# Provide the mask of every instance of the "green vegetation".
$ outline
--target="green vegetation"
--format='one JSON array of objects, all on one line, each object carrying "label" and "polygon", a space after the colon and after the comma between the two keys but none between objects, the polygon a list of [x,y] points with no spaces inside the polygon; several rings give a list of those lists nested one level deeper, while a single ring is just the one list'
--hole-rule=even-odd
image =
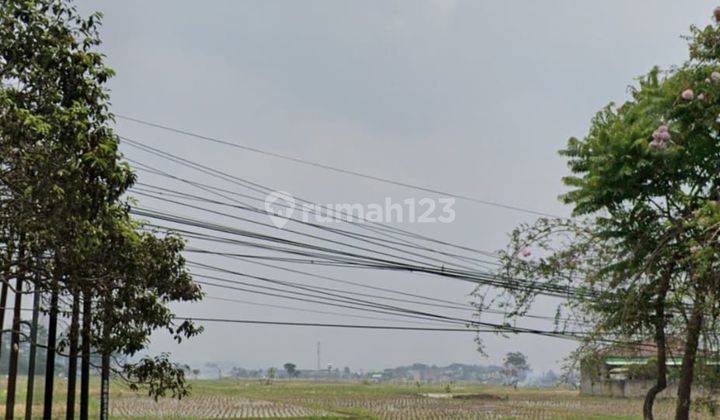
[{"label": "green vegetation", "polygon": [[[151,333],[158,329],[167,331],[178,342],[201,332],[191,321],[176,322],[168,305],[174,301],[199,301],[202,292],[189,276],[181,253],[185,243],[176,235],[159,235],[131,218],[126,194],[136,178],[118,150],[119,139],[113,132],[107,83],[114,73],[99,50],[100,14],[81,16],[69,0],[8,0],[0,3],[0,284],[0,306],[4,317],[9,290],[14,293],[6,404],[11,413],[21,397],[18,374],[23,293],[29,290],[49,298],[48,313],[47,390],[54,388],[55,360],[58,347],[68,354],[68,411],[74,408],[77,371],[80,364],[80,416],[87,418],[88,389],[92,350],[100,354],[103,378],[110,378],[111,356],[119,356],[114,369],[133,386],[145,385],[154,396],[184,396],[184,370],[170,361],[168,354],[128,359],[147,347]],[[68,337],[58,336],[58,318],[70,312]],[[38,298],[35,311],[40,311]]]},{"label": "green vegetation", "polygon": [[560,199],[573,208],[573,219],[541,219],[533,224],[521,226],[512,233],[509,246],[501,255],[501,274],[511,279],[545,279],[544,287],[518,285],[517,290],[506,290],[504,304],[509,308],[510,318],[524,315],[538,295],[551,291],[559,291],[570,299],[559,308],[565,315],[557,317],[558,332],[583,330],[584,351],[577,353],[580,359],[619,343],[641,343],[656,351],[656,384],[648,391],[643,409],[645,418],[652,419],[654,399],[669,383],[666,362],[672,341],[681,343],[682,366],[678,376],[677,420],[688,420],[691,407],[691,391],[698,360],[717,350],[720,315],[720,241],[720,87],[720,10],[715,10],[716,22],[703,28],[690,27],[689,60],[668,70],[652,69],[631,88],[629,98],[618,107],[612,102],[598,112],[584,138],[571,138],[560,153],[567,161],[569,172],[562,180],[568,190]]}]

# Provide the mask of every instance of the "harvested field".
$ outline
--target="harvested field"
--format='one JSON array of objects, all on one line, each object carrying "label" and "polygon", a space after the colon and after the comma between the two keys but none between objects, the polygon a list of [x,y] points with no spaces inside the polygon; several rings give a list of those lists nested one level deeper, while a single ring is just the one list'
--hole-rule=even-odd
[{"label": "harvested field", "polygon": [[[124,392],[113,403],[114,418],[218,418],[285,418],[289,417],[310,418],[319,417],[336,418],[410,420],[433,419],[640,419],[642,402],[638,400],[578,396],[578,391],[558,389],[517,389],[466,385],[454,387],[452,398],[427,397],[445,394],[443,387],[405,385],[342,383],[283,382],[279,381],[267,386],[261,382],[226,381],[199,381],[194,384],[194,396],[180,403],[166,401],[157,406],[145,397],[134,397]],[[658,401],[656,412],[658,419],[671,419],[674,408],[673,401]],[[695,412],[693,419],[711,419],[710,414]]]},{"label": "harvested field", "polygon": [[328,415],[323,411],[305,407],[259,400],[253,400],[242,397],[204,395],[202,396],[191,396],[180,401],[164,399],[157,401],[151,398],[145,397],[124,396],[111,401],[111,415],[115,418],[132,418],[141,417],[164,418],[210,418],[219,419],[242,418],[278,418],[319,417]]},{"label": "harvested field", "polygon": [[[642,400],[579,396],[578,391],[562,389],[517,389],[465,384],[452,386],[452,398],[448,397],[445,385],[423,386],[399,384],[325,383],[297,381],[277,381],[270,385],[257,381],[215,380],[192,381],[191,396],[179,401],[162,398],[159,402],[129,390],[126,386],[116,382],[111,387],[111,419],[228,419],[232,418],[357,419],[382,419],[405,420],[448,419],[641,419]],[[656,419],[672,419],[674,411],[674,400],[661,400],[656,404]],[[63,388],[55,395],[54,418],[64,418],[65,406]],[[90,418],[98,418],[98,382],[93,380]],[[34,411],[36,419],[41,414],[42,391],[39,387]],[[691,418],[702,420],[714,418],[706,412],[694,411]],[[16,407],[16,419],[22,415],[24,406],[20,403]],[[0,382],[0,400],[4,397],[4,384]]]}]

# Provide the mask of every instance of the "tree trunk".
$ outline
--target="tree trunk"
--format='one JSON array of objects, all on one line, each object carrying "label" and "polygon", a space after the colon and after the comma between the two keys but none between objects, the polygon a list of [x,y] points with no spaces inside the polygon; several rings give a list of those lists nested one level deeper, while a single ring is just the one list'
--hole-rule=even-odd
[{"label": "tree trunk", "polygon": [[28,375],[26,397],[26,401],[25,420],[32,420],[33,398],[34,398],[35,374],[37,347],[38,325],[39,321],[40,299],[39,283],[40,279],[38,278],[35,284],[34,288],[33,311],[30,338],[30,346],[28,366]]},{"label": "tree trunk", "polygon": [[18,267],[16,277],[16,289],[14,295],[14,301],[13,316],[11,332],[11,340],[8,373],[8,381],[6,399],[5,414],[6,420],[12,420],[14,416],[16,390],[17,386],[18,360],[20,338],[21,318],[22,292],[25,275],[24,235],[20,235],[19,241],[18,258]]},{"label": "tree trunk", "polygon": [[[7,299],[12,266],[12,255],[14,255],[14,242],[12,241],[8,244],[7,255],[7,261],[5,261],[7,271],[4,274],[2,280],[2,285],[0,288],[0,330],[4,329],[4,323],[7,304]],[[2,343],[3,333],[0,331],[0,356],[2,352]]]},{"label": "tree trunk", "polygon": [[667,361],[666,342],[664,330],[656,331],[657,339],[656,338],[657,352],[657,374],[658,376],[656,382],[648,391],[645,397],[643,407],[643,418],[646,420],[653,420],[653,408],[656,397],[661,392],[667,387]]},{"label": "tree trunk", "polygon": [[109,391],[110,383],[109,385],[110,371],[110,354],[102,354],[101,379],[101,389],[100,412],[99,420],[109,420]]},{"label": "tree trunk", "polygon": [[667,387],[667,347],[665,331],[665,306],[666,298],[669,287],[672,271],[669,270],[662,275],[658,284],[658,290],[655,305],[655,342],[657,349],[657,379],[655,385],[648,390],[644,400],[643,409],[643,416],[644,420],[654,420],[653,411],[654,403],[657,395]]},{"label": "tree trunk", "polygon": [[58,286],[60,276],[57,272],[53,280],[51,295],[49,320],[48,324],[48,339],[46,353],[45,386],[44,391],[44,399],[43,420],[52,420],[52,413],[55,369],[56,347],[57,328],[58,306],[59,295]]},{"label": "tree trunk", "polygon": [[[110,349],[111,327],[112,318],[111,317],[111,308],[106,301],[104,307],[102,334],[102,342],[99,347],[102,353],[101,370],[101,385],[100,408],[100,420],[109,420],[109,415],[110,361],[111,353]],[[106,299],[110,298],[112,292],[107,292]]]},{"label": "tree trunk", "polygon": [[80,304],[80,294],[76,291],[73,296],[71,322],[69,336],[69,350],[67,387],[66,416],[66,420],[74,420],[75,414],[76,381],[77,377],[78,345],[79,326]]},{"label": "tree trunk", "polygon": [[89,400],[90,372],[91,342],[90,344],[91,328],[92,294],[89,290],[85,290],[83,297],[83,315],[82,338],[81,380],[80,403],[80,420],[88,420]]},{"label": "tree trunk", "polygon": [[689,420],[689,413],[691,402],[691,394],[695,363],[703,319],[702,302],[695,302],[691,318],[687,326],[687,332],[685,348],[678,386],[676,411],[675,420]]},{"label": "tree trunk", "polygon": [[6,400],[6,420],[10,420],[14,419],[15,400],[17,384],[18,364],[18,360],[20,340],[21,318],[22,293],[24,277],[24,273],[20,271],[17,278],[13,312],[10,352],[8,374],[8,380]]},{"label": "tree trunk", "polygon": [[[4,326],[5,314],[7,305],[8,285],[9,279],[5,278],[2,283],[0,291],[0,330],[4,330]],[[2,344],[2,339],[3,335],[0,331],[0,354],[1,356]]]}]

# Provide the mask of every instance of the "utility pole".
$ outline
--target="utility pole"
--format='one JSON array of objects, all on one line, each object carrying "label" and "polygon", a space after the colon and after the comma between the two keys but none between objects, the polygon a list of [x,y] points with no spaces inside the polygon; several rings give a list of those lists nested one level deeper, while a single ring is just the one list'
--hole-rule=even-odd
[{"label": "utility pole", "polygon": [[317,352],[316,350],[317,356],[317,371],[320,371],[321,369],[321,344],[318,340],[317,345]]}]

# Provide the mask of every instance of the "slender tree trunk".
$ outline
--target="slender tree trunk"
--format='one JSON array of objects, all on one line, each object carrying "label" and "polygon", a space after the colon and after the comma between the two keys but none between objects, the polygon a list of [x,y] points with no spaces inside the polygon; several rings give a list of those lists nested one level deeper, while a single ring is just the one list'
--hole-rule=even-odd
[{"label": "slender tree trunk", "polygon": [[[104,310],[102,332],[102,345],[99,347],[102,353],[101,368],[101,385],[100,408],[100,420],[109,420],[109,401],[110,379],[110,361],[111,354],[109,350],[111,333],[111,316],[110,318],[111,309],[106,300],[104,307]],[[108,299],[112,292],[107,292],[106,298]]]},{"label": "slender tree trunk", "polygon": [[40,302],[40,296],[39,285],[40,281],[39,277],[36,281],[34,288],[33,311],[30,338],[30,346],[28,366],[28,375],[26,397],[26,401],[25,420],[32,420],[33,398],[34,398],[35,376],[37,346]]},{"label": "slender tree trunk", "polygon": [[67,388],[66,417],[69,420],[74,420],[75,415],[76,385],[77,373],[78,351],[79,320],[80,310],[80,293],[76,291],[73,296],[71,322],[69,336],[69,350]]},{"label": "slender tree trunk", "polygon": [[1,330],[4,330],[5,312],[6,312],[9,283],[11,277],[12,263],[12,257],[14,254],[14,243],[12,240],[8,247],[7,252],[6,271],[3,276],[2,285],[0,289],[0,357],[2,352],[2,342],[3,334]]},{"label": "slender tree trunk", "polygon": [[5,414],[6,420],[12,420],[14,416],[16,390],[17,386],[18,359],[20,340],[21,318],[22,295],[23,285],[26,273],[25,272],[25,253],[24,234],[19,237],[18,262],[18,267],[16,277],[16,287],[14,295],[14,302],[9,361],[8,374],[8,381],[6,399]]},{"label": "slender tree trunk", "polygon": [[[0,330],[4,329],[5,314],[7,305],[7,300],[9,284],[9,279],[5,278],[2,283],[0,290]],[[0,331],[0,354],[1,356],[3,334]]]},{"label": "slender tree trunk", "polygon": [[646,395],[643,406],[643,416],[645,420],[654,420],[653,411],[654,403],[657,395],[667,387],[667,347],[665,329],[665,306],[666,298],[669,287],[672,271],[670,269],[661,276],[658,286],[658,293],[655,304],[655,342],[657,349],[657,377],[655,385],[650,388]]},{"label": "slender tree trunk", "polygon": [[89,290],[85,290],[83,296],[83,313],[82,340],[81,381],[80,404],[80,420],[88,420],[89,400],[90,372],[91,342],[90,344],[92,313],[92,294]]},{"label": "slender tree trunk", "polygon": [[678,387],[676,411],[675,420],[688,420],[691,401],[691,395],[694,372],[694,368],[702,325],[703,319],[702,302],[696,302],[689,322],[687,326],[687,334]]},{"label": "slender tree trunk", "polygon": [[56,349],[57,327],[58,307],[59,293],[58,286],[60,274],[56,273],[52,286],[49,317],[48,328],[48,336],[46,354],[45,384],[44,393],[44,399],[43,420],[52,420],[53,397],[55,369]]},{"label": "slender tree trunk", "polygon": [[657,374],[658,376],[656,382],[648,391],[645,397],[643,407],[643,416],[645,420],[653,420],[653,408],[656,397],[661,392],[667,387],[667,349],[664,329],[656,331],[657,361]]},{"label": "slender tree trunk", "polygon": [[8,374],[8,380],[6,400],[6,420],[10,420],[14,419],[15,400],[16,395],[20,338],[21,319],[22,294],[24,278],[24,273],[20,271],[17,278],[13,312],[12,330]]},{"label": "slender tree trunk", "polygon": [[110,385],[109,381],[110,377],[110,354],[102,354],[101,371],[101,390],[100,413],[99,420],[109,420],[109,391]]},{"label": "slender tree trunk", "polygon": [[7,304],[7,298],[9,285],[9,276],[5,276],[3,279],[1,288],[0,293],[0,357],[2,353],[2,340],[3,336],[5,315]]}]

